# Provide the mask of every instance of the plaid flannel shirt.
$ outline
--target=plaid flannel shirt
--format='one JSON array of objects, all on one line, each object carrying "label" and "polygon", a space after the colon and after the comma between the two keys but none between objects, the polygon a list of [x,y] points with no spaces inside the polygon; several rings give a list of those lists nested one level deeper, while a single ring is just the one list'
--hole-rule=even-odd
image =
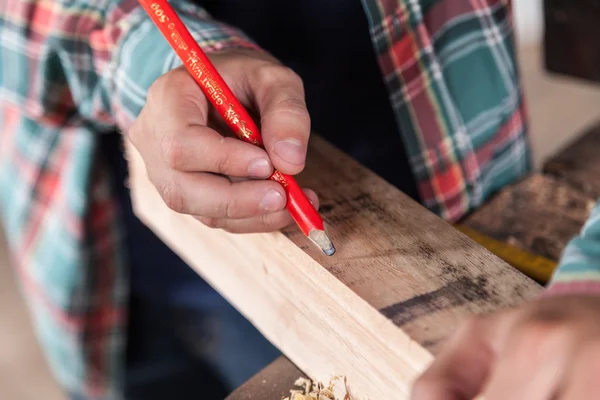
[{"label": "plaid flannel shirt", "polygon": [[[181,64],[135,0],[4,0],[0,5],[0,182],[2,213],[11,255],[35,322],[36,332],[54,373],[67,392],[91,399],[119,399],[122,395],[129,277],[118,210],[106,167],[98,156],[98,134],[127,129],[143,107],[148,86],[160,75]],[[455,221],[480,204],[493,192],[525,174],[530,166],[523,99],[516,60],[509,0],[362,0],[369,21],[373,43],[424,205],[445,219]],[[183,0],[171,2],[203,48],[210,52],[232,47],[257,48],[242,32],[212,19],[202,8]],[[577,268],[567,262],[570,271],[598,268],[600,260],[583,261],[588,253],[599,256],[597,217],[581,240],[586,242],[577,251],[578,241],[569,252],[578,261]]]}]

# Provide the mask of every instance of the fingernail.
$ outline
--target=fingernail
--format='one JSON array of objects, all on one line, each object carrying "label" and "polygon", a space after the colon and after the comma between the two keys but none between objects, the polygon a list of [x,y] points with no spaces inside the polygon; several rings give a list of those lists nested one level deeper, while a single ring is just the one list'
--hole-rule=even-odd
[{"label": "fingernail", "polygon": [[268,160],[264,159],[259,159],[253,161],[248,168],[248,173],[250,177],[259,178],[264,178],[269,176],[272,172],[272,168]]},{"label": "fingernail", "polygon": [[260,209],[264,211],[271,212],[278,211],[282,209],[284,205],[284,198],[279,192],[274,189],[269,189],[263,198],[260,204]]},{"label": "fingernail", "polygon": [[277,142],[274,147],[274,152],[284,160],[289,163],[295,165],[300,165],[304,164],[305,156],[304,149],[302,145],[298,140],[294,139],[288,139]]}]

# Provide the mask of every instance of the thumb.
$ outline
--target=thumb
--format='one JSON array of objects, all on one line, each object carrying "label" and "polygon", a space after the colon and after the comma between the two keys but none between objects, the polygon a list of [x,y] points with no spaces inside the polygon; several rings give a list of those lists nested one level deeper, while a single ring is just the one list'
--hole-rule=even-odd
[{"label": "thumb", "polygon": [[304,88],[301,78],[290,69],[277,64],[266,64],[257,69],[255,79],[251,79],[248,83],[253,95],[255,104],[261,116],[261,130],[265,148],[275,168],[286,174],[295,175],[304,169],[308,141],[310,133],[310,119],[305,100]]},{"label": "thumb", "polygon": [[481,391],[493,367],[498,353],[504,345],[509,331],[516,316],[515,311],[506,311],[501,313],[476,318],[463,325],[436,358],[429,368],[418,378],[413,387],[411,400],[470,400],[476,397]]}]

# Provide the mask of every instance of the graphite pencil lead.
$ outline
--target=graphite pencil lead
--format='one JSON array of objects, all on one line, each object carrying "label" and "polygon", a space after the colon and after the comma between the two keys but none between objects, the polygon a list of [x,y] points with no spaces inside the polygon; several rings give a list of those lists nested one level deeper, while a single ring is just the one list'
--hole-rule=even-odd
[{"label": "graphite pencil lead", "polygon": [[336,251],[335,247],[326,232],[326,231],[314,229],[309,233],[308,238],[314,243],[322,250],[324,254],[328,256],[332,256]]}]

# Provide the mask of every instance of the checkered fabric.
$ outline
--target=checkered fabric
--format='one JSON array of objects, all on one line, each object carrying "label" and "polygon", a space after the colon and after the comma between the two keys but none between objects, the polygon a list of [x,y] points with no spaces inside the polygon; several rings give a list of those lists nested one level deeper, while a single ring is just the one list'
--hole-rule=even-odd
[{"label": "checkered fabric", "polygon": [[[103,132],[126,131],[143,106],[149,85],[160,75],[179,65],[178,59],[135,0],[4,0],[0,7],[0,203],[11,254],[35,322],[36,331],[54,373],[67,392],[88,399],[119,399],[122,395],[129,276],[119,213],[106,166],[98,155],[98,138]],[[515,58],[513,27],[507,0],[362,0],[369,21],[373,43],[424,205],[447,220],[456,220],[483,202],[493,191],[521,177],[530,167],[523,100]],[[203,48],[210,52],[232,47],[257,48],[242,32],[212,19],[197,3],[173,0],[173,5]]]}]

